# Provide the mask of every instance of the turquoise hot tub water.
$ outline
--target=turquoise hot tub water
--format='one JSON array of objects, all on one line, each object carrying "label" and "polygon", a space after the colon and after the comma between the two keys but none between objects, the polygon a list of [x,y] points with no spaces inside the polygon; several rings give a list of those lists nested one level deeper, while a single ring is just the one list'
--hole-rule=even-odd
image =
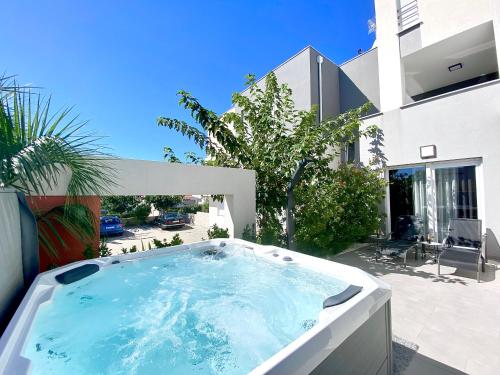
[{"label": "turquoise hot tub water", "polygon": [[280,260],[276,262],[255,255],[252,250],[236,244],[229,244],[222,249],[224,254],[204,253],[207,248],[127,261],[102,268],[99,272],[71,284],[58,286],[51,300],[40,306],[32,324],[22,355],[31,360],[32,374],[245,374],[292,342],[315,324],[321,310],[324,299],[345,289],[347,284],[335,278]]}]

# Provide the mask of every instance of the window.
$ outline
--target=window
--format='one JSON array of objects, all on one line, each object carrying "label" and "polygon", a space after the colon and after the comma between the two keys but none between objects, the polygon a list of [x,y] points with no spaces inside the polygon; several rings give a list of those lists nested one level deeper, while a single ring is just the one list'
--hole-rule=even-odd
[{"label": "window", "polygon": [[354,163],[356,160],[356,144],[353,142],[352,142],[348,144],[346,148],[346,158],[347,163]]},{"label": "window", "polygon": [[429,235],[434,241],[442,241],[447,234],[450,218],[465,218],[478,219],[482,218],[478,186],[479,181],[476,181],[481,161],[460,161],[458,162],[441,162],[389,170],[389,209],[390,227],[394,228],[398,216],[407,215],[420,216],[424,222],[425,230],[425,235]]},{"label": "window", "polygon": [[467,218],[478,219],[478,214],[477,199],[475,166],[464,166],[466,167],[438,168],[435,170],[436,190],[437,229],[438,233],[438,239],[441,241],[446,235],[450,218]]},{"label": "window", "polygon": [[427,216],[426,189],[426,167],[420,167],[397,169],[389,171],[389,188],[390,206],[391,228],[395,228],[396,221],[399,216],[408,215],[413,215],[418,216],[426,223]]}]

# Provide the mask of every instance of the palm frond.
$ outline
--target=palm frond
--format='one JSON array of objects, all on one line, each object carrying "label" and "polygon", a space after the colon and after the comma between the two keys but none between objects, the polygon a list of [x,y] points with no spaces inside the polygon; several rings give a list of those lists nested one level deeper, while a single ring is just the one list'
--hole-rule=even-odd
[{"label": "palm frond", "polygon": [[92,241],[96,235],[97,219],[93,213],[87,206],[77,203],[71,203],[63,206],[58,206],[46,212],[40,213],[36,213],[37,223],[38,221],[39,237],[41,246],[48,254],[57,259],[59,256],[58,249],[69,247],[61,234],[60,228],[63,228],[71,237],[75,238],[84,243]]},{"label": "palm frond", "polygon": [[5,186],[13,186],[28,194],[44,195],[47,190],[57,185],[64,173],[70,173],[71,177],[67,189],[67,196],[98,195],[108,191],[114,183],[114,173],[105,161],[110,155],[106,147],[99,143],[102,138],[83,131],[86,122],[80,121],[78,115],[72,115],[72,108],[51,112],[51,98],[45,99],[40,95],[24,89],[14,82],[7,85],[7,81],[0,79],[0,90],[4,93],[0,98],[0,185]]},{"label": "palm frond", "polygon": [[39,227],[39,238],[41,247],[51,255],[57,257],[57,250],[68,246],[59,232],[62,228],[72,236],[86,242],[95,236],[96,218],[88,208],[80,203],[80,197],[105,193],[114,185],[114,172],[107,161],[110,155],[107,148],[100,144],[102,138],[84,131],[86,123],[73,113],[73,108],[67,108],[54,112],[51,107],[51,97],[44,98],[34,88],[19,86],[13,77],[0,77],[0,187],[12,186],[28,195],[43,195],[60,184],[67,182],[65,205],[45,213],[38,213]]}]

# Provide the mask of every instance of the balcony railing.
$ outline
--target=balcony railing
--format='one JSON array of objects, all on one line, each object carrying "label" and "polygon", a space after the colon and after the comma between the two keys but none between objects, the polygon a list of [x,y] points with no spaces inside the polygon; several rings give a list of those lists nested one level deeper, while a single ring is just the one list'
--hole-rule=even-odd
[{"label": "balcony railing", "polygon": [[404,5],[399,8],[397,12],[398,20],[398,24],[401,31],[412,25],[416,24],[419,20],[419,11],[418,4],[417,0],[413,0]]}]

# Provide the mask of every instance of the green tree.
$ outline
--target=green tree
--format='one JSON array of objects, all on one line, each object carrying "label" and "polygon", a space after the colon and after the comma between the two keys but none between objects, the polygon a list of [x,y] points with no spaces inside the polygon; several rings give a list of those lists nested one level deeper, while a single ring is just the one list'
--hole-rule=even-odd
[{"label": "green tree", "polygon": [[[69,175],[66,203],[63,208],[46,213],[36,212],[38,219],[46,223],[39,226],[39,238],[41,247],[53,256],[57,256],[57,248],[66,246],[58,232],[56,223],[68,229],[71,234],[77,232],[82,241],[88,242],[95,234],[96,217],[79,203],[79,197],[89,195],[99,195],[107,190],[113,183],[113,173],[104,161],[108,155],[105,148],[99,143],[100,138],[85,131],[86,122],[80,121],[77,115],[73,115],[70,108],[57,112],[52,111],[50,98],[46,99],[31,89],[19,86],[13,78],[0,78],[0,187],[10,186],[29,195],[44,196],[48,190],[60,183],[62,175]],[[74,231],[75,217],[82,230]]]},{"label": "green tree", "polygon": [[182,202],[182,196],[172,195],[151,195],[149,196],[145,196],[144,200],[148,203],[153,205],[156,209],[164,211],[171,209]]},{"label": "green tree", "polygon": [[115,214],[122,215],[131,214],[134,210],[141,202],[140,197],[136,196],[107,196],[102,198],[101,203],[101,208],[105,210],[109,211],[110,214]]},{"label": "green tree", "polygon": [[245,94],[233,93],[232,102],[236,110],[220,116],[202,106],[195,97],[184,91],[179,92],[181,106],[188,110],[201,129],[176,119],[161,117],[157,119],[158,125],[174,129],[195,142],[207,155],[207,164],[212,165],[252,169],[256,171],[256,199],[258,236],[262,243],[280,243],[284,237],[283,220],[285,211],[287,186],[299,162],[307,158],[313,160],[306,168],[301,184],[313,184],[321,175],[330,176],[332,162],[337,159],[342,149],[348,144],[355,141],[360,137],[375,137],[377,128],[373,126],[360,128],[360,117],[370,109],[369,104],[318,123],[315,109],[308,111],[297,111],[291,97],[291,91],[286,84],[278,84],[275,74],[270,72],[266,77],[263,86],[257,85],[254,76],[248,76],[247,85],[249,87]]}]

